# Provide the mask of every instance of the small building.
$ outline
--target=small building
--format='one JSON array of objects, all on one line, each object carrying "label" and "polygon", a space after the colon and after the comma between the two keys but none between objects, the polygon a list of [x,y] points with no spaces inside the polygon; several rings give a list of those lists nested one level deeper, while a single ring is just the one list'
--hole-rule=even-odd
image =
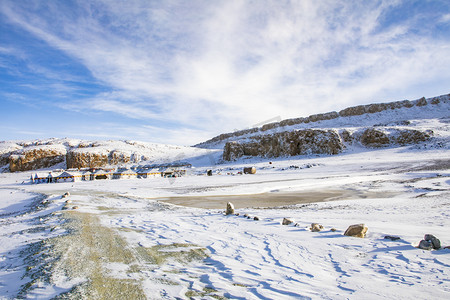
[{"label": "small building", "polygon": [[119,170],[113,173],[112,178],[113,179],[130,179],[137,178],[138,174],[134,171],[129,169],[122,169],[124,170]]},{"label": "small building", "polygon": [[55,181],[53,182],[75,182],[80,181],[82,180],[82,176],[80,173],[74,172],[70,172],[66,171],[62,173],[54,178]]},{"label": "small building", "polygon": [[94,180],[104,180],[111,179],[113,173],[108,170],[99,169],[93,172],[93,176]]},{"label": "small building", "polygon": [[92,172],[88,171],[85,171],[81,174],[82,178],[81,176],[82,181],[87,181],[94,180],[94,176],[93,176]]},{"label": "small building", "polygon": [[167,168],[161,168],[161,171],[162,177],[175,177],[175,175],[174,168],[170,167],[165,167]]},{"label": "small building", "polygon": [[137,172],[138,178],[152,178],[161,177],[162,175],[161,171],[158,169],[155,168],[151,169],[142,169],[138,171]]}]

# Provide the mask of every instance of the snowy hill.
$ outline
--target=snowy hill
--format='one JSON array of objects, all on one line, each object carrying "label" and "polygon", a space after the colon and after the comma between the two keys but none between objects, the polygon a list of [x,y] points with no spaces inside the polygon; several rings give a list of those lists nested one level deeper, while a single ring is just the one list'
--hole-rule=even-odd
[{"label": "snowy hill", "polygon": [[427,99],[423,98],[413,101],[406,100],[394,102],[355,106],[344,109],[339,112],[332,112],[314,115],[304,118],[289,119],[274,123],[267,124],[261,127],[242,130],[229,133],[224,133],[209,140],[195,145],[194,147],[213,149],[221,149],[225,146],[227,142],[234,141],[243,142],[251,140],[258,137],[285,132],[290,132],[303,129],[346,129],[350,132],[354,132],[371,127],[383,128],[387,130],[395,128],[402,129],[433,130],[437,136],[448,138],[448,121],[450,118],[450,94]]},{"label": "snowy hill", "polygon": [[304,118],[290,119],[268,124],[261,127],[223,134],[192,147],[177,146],[131,141],[90,141],[64,138],[29,141],[0,141],[0,170],[13,172],[39,169],[57,166],[64,168],[98,167],[142,163],[166,163],[178,161],[194,162],[198,165],[213,165],[222,159],[228,161],[250,156],[271,158],[315,154],[337,154],[354,149],[364,149],[421,144],[425,147],[450,148],[450,94],[427,99],[423,98],[413,101],[404,100],[396,102],[355,106],[336,112],[314,115]]},{"label": "snowy hill", "polygon": [[141,163],[168,163],[186,160],[200,162],[206,159],[207,161],[215,159],[211,157],[216,151],[202,149],[190,147],[178,146],[132,141],[91,141],[71,139],[66,138],[62,139],[53,138],[53,139],[30,141],[8,141],[0,142],[0,167],[4,170],[8,170],[12,172],[40,169],[58,166],[64,168],[104,167],[105,166],[134,164]]},{"label": "snowy hill", "polygon": [[290,119],[275,123],[267,124],[261,127],[224,134],[194,146],[197,147],[211,149],[224,149],[223,160],[228,161],[253,156],[270,158],[274,157],[319,154],[337,154],[345,151],[386,147],[392,147],[416,144],[422,144],[426,147],[448,148],[450,140],[450,94],[427,99],[423,98],[413,101],[404,100],[396,102],[365,105],[347,108],[341,111],[315,115],[304,118]]}]

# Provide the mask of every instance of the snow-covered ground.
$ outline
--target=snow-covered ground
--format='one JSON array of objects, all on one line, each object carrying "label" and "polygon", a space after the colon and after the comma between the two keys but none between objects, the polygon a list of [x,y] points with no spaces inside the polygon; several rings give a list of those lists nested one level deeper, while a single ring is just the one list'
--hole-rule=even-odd
[{"label": "snow-covered ground", "polygon": [[[201,163],[187,177],[122,180],[32,185],[21,183],[28,180],[30,173],[0,173],[0,298],[50,298],[68,291],[79,293],[90,283],[95,287],[94,271],[87,270],[90,264],[99,264],[103,276],[113,282],[130,283],[149,299],[175,298],[290,299],[294,298],[359,299],[397,298],[446,299],[450,297],[450,249],[428,251],[415,248],[425,234],[434,234],[444,246],[450,245],[450,156],[447,148],[429,149],[416,146],[347,153],[335,156],[282,158],[274,160],[247,159],[224,165],[209,166]],[[55,253],[42,246],[41,241],[80,257],[89,257],[92,261],[80,261],[76,272],[67,272],[68,265],[48,258],[42,253]],[[128,259],[113,258],[111,250],[83,256],[87,248],[114,247],[101,241],[113,235]],[[365,239],[343,236],[347,226],[359,223],[365,223],[369,231]],[[236,201],[239,216],[222,214],[227,201]],[[65,226],[69,219],[77,219],[82,229],[79,236]],[[253,175],[236,175],[245,166],[256,166],[258,172]],[[95,228],[93,242],[85,242],[87,224]],[[311,223],[321,223],[325,229],[320,232],[312,232],[308,229]],[[285,216],[294,219],[297,225],[280,225]],[[61,238],[69,233],[78,237],[74,240]],[[208,168],[213,168],[214,176],[204,176]],[[395,241],[383,238],[387,235],[401,237]],[[276,199],[287,199],[285,205],[280,206]],[[181,198],[187,207],[175,206]],[[159,258],[146,259],[150,251]],[[68,198],[60,198],[64,192],[71,192]],[[88,295],[99,296],[100,288]],[[59,259],[67,263],[69,258],[62,255]],[[309,198],[317,202],[305,204]],[[52,266],[46,274],[44,266]],[[111,288],[103,293],[114,293]]]}]

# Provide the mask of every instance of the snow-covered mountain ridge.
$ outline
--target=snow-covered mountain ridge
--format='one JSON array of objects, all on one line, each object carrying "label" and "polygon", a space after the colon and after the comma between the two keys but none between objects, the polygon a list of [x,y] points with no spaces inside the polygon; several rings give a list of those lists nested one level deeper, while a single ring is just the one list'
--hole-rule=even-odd
[{"label": "snow-covered mountain ridge", "polygon": [[338,112],[330,112],[322,114],[318,114],[303,118],[288,119],[278,122],[267,124],[261,127],[242,130],[229,133],[221,134],[207,141],[194,145],[194,147],[213,149],[223,149],[227,142],[233,141],[242,142],[257,139],[261,139],[261,137],[286,132],[290,132],[302,129],[341,129],[348,128],[350,132],[354,132],[362,128],[375,127],[379,128],[384,127],[388,130],[394,128],[399,128],[426,127],[442,126],[431,120],[433,119],[450,118],[450,94],[429,98],[422,98],[412,101],[407,100],[385,103],[362,105],[346,108]]},{"label": "snow-covered mountain ridge", "polygon": [[401,146],[424,143],[429,147],[450,147],[450,94],[427,99],[423,98],[413,101],[406,100],[402,101],[387,103],[364,105],[347,108],[341,111],[315,115],[305,118],[291,119],[265,125],[260,128],[256,128],[220,135],[206,142],[196,145],[196,147],[215,149],[223,149],[223,160],[231,161],[244,157],[254,156],[270,158],[274,157],[319,154],[337,154],[350,149],[360,149]]},{"label": "snow-covered mountain ridge", "polygon": [[56,138],[31,141],[0,141],[0,170],[13,172],[39,169],[57,166],[64,168],[77,168],[113,166],[145,162],[152,163],[166,163],[187,160],[203,160],[211,165],[216,163],[218,155],[223,151],[222,157],[224,161],[234,160],[244,156],[272,157],[317,154],[337,154],[352,148],[372,148],[414,144],[426,142],[433,147],[450,147],[450,94],[427,99],[423,98],[413,101],[407,100],[387,103],[364,105],[347,108],[341,111],[315,115],[304,118],[290,119],[256,128],[223,134],[203,143],[190,147],[166,145],[133,141],[90,141],[64,138],[60,139]]},{"label": "snow-covered mountain ridge", "polygon": [[181,161],[187,157],[192,158],[208,155],[211,151],[197,148],[131,141],[91,141],[63,138],[64,139],[52,138],[52,139],[29,141],[4,141],[0,142],[0,168],[13,172],[39,169],[52,167],[56,165],[63,168],[72,168],[99,167],[140,163],[146,162],[151,163],[167,163],[177,161]]}]

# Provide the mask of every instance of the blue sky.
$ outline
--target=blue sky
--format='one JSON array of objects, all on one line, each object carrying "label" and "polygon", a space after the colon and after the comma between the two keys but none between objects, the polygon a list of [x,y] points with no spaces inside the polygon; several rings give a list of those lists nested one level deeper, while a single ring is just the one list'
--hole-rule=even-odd
[{"label": "blue sky", "polygon": [[435,96],[450,93],[450,0],[390,1],[310,0],[288,1],[138,1],[99,1],[93,0],[67,1],[31,1],[1,0],[0,8],[0,140],[33,139],[55,137],[65,137],[89,139],[127,139],[185,145],[195,144],[221,133],[251,127],[267,120],[292,118],[342,109],[354,105]]}]

